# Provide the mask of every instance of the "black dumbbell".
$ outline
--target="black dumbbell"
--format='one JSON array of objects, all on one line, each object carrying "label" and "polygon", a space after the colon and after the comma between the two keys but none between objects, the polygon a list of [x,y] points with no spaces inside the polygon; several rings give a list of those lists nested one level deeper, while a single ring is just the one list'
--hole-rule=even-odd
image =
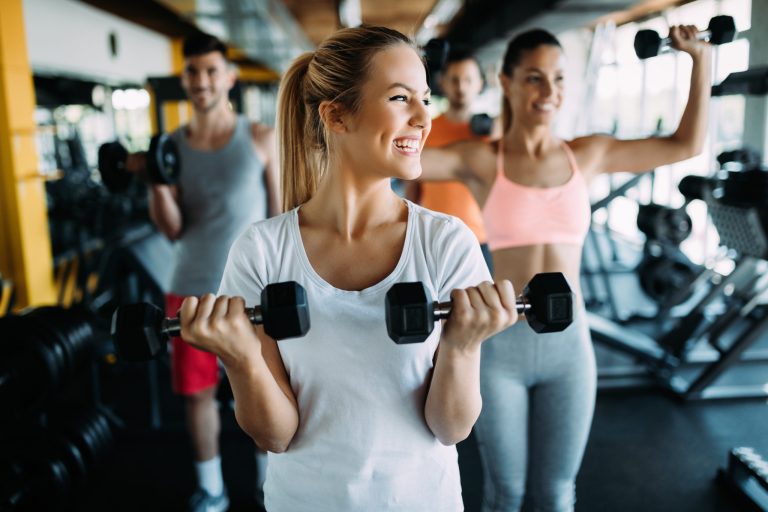
[{"label": "black dumbbell", "polygon": [[[419,343],[424,342],[433,331],[435,321],[448,318],[452,308],[451,302],[441,303],[434,302],[422,282],[396,283],[387,293],[385,300],[385,312],[387,328],[390,338],[398,344]],[[517,300],[516,307],[518,313],[524,313],[529,324],[534,331],[541,333],[562,331],[572,323],[573,313],[573,294],[565,276],[561,273],[539,273],[533,277]]]},{"label": "black dumbbell", "polygon": [[[702,176],[690,175],[682,178],[678,185],[678,189],[687,201],[696,200],[705,200],[710,197],[722,197],[722,185],[720,180]],[[716,195],[715,191],[719,191]]]},{"label": "black dumbbell", "polygon": [[[110,413],[105,409],[98,407],[68,416],[62,419],[48,411],[46,418],[47,428],[26,427],[25,435],[8,442],[0,467],[0,510],[35,510],[70,509],[71,500],[92,478],[108,459],[114,450],[114,429]],[[34,442],[24,441],[35,438]]]},{"label": "black dumbbell", "polygon": [[[698,32],[697,39],[707,39],[712,45],[719,45],[731,42],[734,38],[736,33],[735,23],[733,17],[725,15],[720,15],[712,18],[709,23],[707,30]],[[653,30],[645,29],[637,32],[634,41],[634,49],[639,59],[647,59],[658,55],[670,47],[671,38],[661,38],[659,34]]]},{"label": "black dumbbell", "polygon": [[483,112],[478,114],[474,114],[470,119],[469,125],[472,133],[479,136],[486,136],[491,133],[493,126],[493,118]]},{"label": "black dumbbell", "polygon": [[177,182],[180,172],[180,158],[177,145],[169,135],[165,133],[160,133],[151,138],[150,145],[147,154],[147,162],[146,166],[147,178],[150,183],[159,184],[173,184]]},{"label": "black dumbbell", "polygon": [[[143,173],[139,173],[140,177],[147,182],[155,184],[175,184],[178,180],[180,172],[180,159],[177,145],[170,136],[164,133],[160,133],[151,138],[149,149],[146,153],[146,168]],[[100,146],[98,153],[98,168],[104,185],[110,192],[117,193],[123,192],[128,189],[132,181],[132,173],[126,169],[126,161],[129,155],[127,150],[117,140]]]},{"label": "black dumbbell", "polygon": [[637,220],[637,228],[645,234],[648,240],[652,240],[663,244],[678,245],[686,239],[692,233],[692,221],[684,208],[673,208],[653,203],[639,205]]},{"label": "black dumbbell", "polygon": [[[691,262],[677,246],[664,243],[649,239],[645,245],[642,258],[635,271],[638,276],[641,289],[652,299],[661,305],[669,307],[679,304],[691,297],[692,290],[688,293],[681,293],[683,289],[690,288],[691,284],[703,270]],[[674,304],[670,302],[673,298],[677,298]]]},{"label": "black dumbbell", "polygon": [[[112,318],[111,334],[119,357],[127,361],[146,361],[156,357],[165,351],[167,339],[180,335],[180,318],[166,318],[161,310],[152,304],[138,303],[118,307]],[[275,340],[304,336],[309,331],[310,325],[309,309],[305,289],[296,282],[283,282],[268,285],[261,291],[261,305],[245,310],[250,322],[254,324],[263,324],[265,332]]]},{"label": "black dumbbell", "polygon": [[118,193],[127,190],[133,178],[131,174],[125,168],[125,163],[128,156],[128,152],[123,145],[116,141],[101,144],[98,151],[98,167],[102,182],[109,192]]},{"label": "black dumbbell", "polygon": [[762,157],[759,151],[753,149],[748,147],[743,147],[737,149],[721,152],[716,158],[717,161],[721,169],[732,167],[739,169],[750,168],[761,165]]}]

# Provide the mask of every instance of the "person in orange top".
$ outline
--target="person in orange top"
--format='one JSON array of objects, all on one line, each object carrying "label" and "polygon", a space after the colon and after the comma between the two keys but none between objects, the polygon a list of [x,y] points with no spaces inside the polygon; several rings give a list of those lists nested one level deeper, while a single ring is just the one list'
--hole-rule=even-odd
[{"label": "person in orange top", "polygon": [[[484,80],[479,63],[471,53],[454,50],[449,54],[446,65],[439,81],[439,86],[449,103],[448,110],[432,121],[432,130],[425,144],[426,147],[439,147],[466,140],[483,140],[484,136],[473,133],[470,128],[471,106],[484,88]],[[429,209],[458,217],[471,229],[478,239],[486,262],[491,269],[491,257],[486,242],[486,234],[482,219],[481,211],[469,189],[460,181],[418,182],[408,182],[406,195],[412,200]]]}]

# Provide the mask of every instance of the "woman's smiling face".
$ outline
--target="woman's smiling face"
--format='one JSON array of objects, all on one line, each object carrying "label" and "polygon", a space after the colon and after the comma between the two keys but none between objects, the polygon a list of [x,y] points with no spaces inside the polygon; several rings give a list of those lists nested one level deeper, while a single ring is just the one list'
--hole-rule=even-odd
[{"label": "woman's smiling face", "polygon": [[426,71],[422,60],[412,48],[404,44],[391,47],[376,54],[369,66],[369,76],[362,87],[360,106],[357,112],[343,116],[345,129],[337,139],[338,149],[345,160],[358,169],[384,176],[408,180],[418,177],[421,173],[420,155],[431,127],[431,118],[427,108],[430,100],[430,91],[427,84]]}]

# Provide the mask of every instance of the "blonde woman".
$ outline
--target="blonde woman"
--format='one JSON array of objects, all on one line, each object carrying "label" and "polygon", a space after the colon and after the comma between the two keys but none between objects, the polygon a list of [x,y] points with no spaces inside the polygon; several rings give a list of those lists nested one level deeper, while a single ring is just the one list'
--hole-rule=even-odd
[{"label": "blonde woman", "polygon": [[[396,31],[375,26],[341,30],[314,51],[298,58],[284,76],[279,97],[278,132],[286,213],[251,226],[232,247],[219,294],[187,299],[181,310],[183,338],[218,355],[225,365],[234,392],[237,421],[261,448],[270,451],[264,499],[269,512],[332,511],[456,511],[463,510],[455,444],[468,435],[480,412],[480,347],[483,340],[516,321],[515,296],[510,281],[492,283],[475,237],[460,221],[402,200],[390,188],[390,178],[414,179],[421,173],[420,154],[430,129],[426,69],[411,40]],[[388,338],[384,316],[384,295],[394,282],[422,280],[435,298],[454,301],[453,316],[424,343],[399,347]],[[312,323],[308,336],[276,342],[249,324],[243,312],[244,304],[256,304],[264,285],[291,279],[306,288]]]}]

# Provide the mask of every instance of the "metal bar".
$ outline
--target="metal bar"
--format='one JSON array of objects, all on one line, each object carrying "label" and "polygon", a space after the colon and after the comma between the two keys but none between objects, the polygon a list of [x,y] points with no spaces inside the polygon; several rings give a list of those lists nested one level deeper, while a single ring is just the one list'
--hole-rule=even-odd
[{"label": "metal bar", "polygon": [[[764,328],[768,325],[768,315],[765,315],[762,319],[750,328],[746,329],[744,333],[724,352],[722,357],[715,363],[704,370],[695,381],[690,384],[684,393],[685,398],[693,398],[702,393],[704,389],[708,386],[739,359],[742,352],[755,342],[763,333]],[[768,390],[763,386],[763,394],[768,395]]]}]

